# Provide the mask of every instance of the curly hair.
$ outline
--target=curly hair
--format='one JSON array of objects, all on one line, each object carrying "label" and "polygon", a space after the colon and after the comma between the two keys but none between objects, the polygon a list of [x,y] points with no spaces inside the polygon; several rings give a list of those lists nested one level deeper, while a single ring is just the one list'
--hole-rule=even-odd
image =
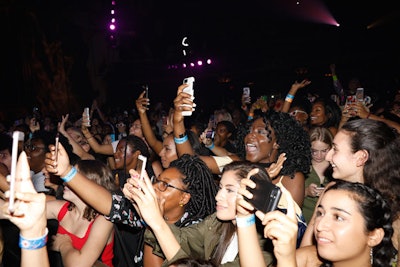
[{"label": "curly hair", "polygon": [[367,119],[356,119],[347,122],[343,125],[340,131],[348,134],[351,140],[350,144],[352,152],[354,153],[360,150],[364,150],[368,152],[368,158],[364,166],[363,171],[364,183],[378,190],[387,200],[392,208],[392,215],[396,220],[400,215],[400,196],[398,192],[400,192],[400,141],[399,136],[396,131],[383,122]]},{"label": "curly hair", "polygon": [[[114,191],[117,189],[113,175],[111,170],[106,164],[99,160],[77,160],[76,165],[78,172],[86,176],[88,179],[93,181],[107,189],[109,192]],[[84,211],[82,217],[89,221],[91,221],[96,217],[98,213],[96,210],[89,206],[87,206]],[[71,210],[76,206],[72,203],[68,206],[68,210]]]},{"label": "curly hair", "polygon": [[182,221],[175,222],[175,226],[184,226],[196,221],[203,219],[207,216],[215,212],[216,204],[215,198],[217,191],[217,186],[210,170],[204,162],[196,155],[192,156],[192,155],[185,154],[170,163],[170,168],[174,167],[180,171],[184,175],[183,182],[187,187],[187,191],[190,193],[191,197],[189,201],[185,206],[185,211],[189,213],[189,216]]},{"label": "curly hair", "polygon": [[264,115],[263,119],[266,124],[269,124],[275,133],[276,141],[279,146],[278,151],[279,154],[286,153],[286,159],[280,174],[289,176],[293,178],[296,172],[301,172],[305,174],[309,173],[311,162],[311,147],[310,138],[308,134],[300,124],[292,117],[288,113],[278,112],[270,110]]},{"label": "curly hair", "polygon": [[[351,199],[353,199],[357,204],[360,212],[364,220],[364,227],[366,235],[376,229],[382,228],[384,231],[384,236],[381,242],[373,248],[373,267],[384,266],[390,266],[391,256],[394,256],[396,252],[392,244],[391,240],[393,233],[391,210],[390,206],[378,191],[362,183],[355,183],[342,180],[335,180],[336,183],[326,189],[325,193],[334,190],[342,190],[348,192]],[[330,263],[326,263],[321,266],[327,267],[333,265]]]}]

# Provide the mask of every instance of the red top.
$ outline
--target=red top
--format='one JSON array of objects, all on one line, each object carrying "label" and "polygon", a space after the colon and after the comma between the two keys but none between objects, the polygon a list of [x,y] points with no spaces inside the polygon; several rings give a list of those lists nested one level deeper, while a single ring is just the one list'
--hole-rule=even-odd
[{"label": "red top", "polygon": [[[90,223],[88,228],[85,234],[82,238],[76,236],[68,231],[59,224],[58,228],[57,233],[62,234],[66,234],[71,237],[73,247],[78,250],[81,250],[88,238],[90,233],[90,230],[94,222],[94,220],[93,219]],[[111,240],[113,241],[106,245],[102,253],[101,257],[101,261],[108,266],[113,267],[112,260],[114,256],[113,250],[114,240]],[[66,202],[60,210],[59,214],[58,215],[58,222],[60,222],[68,211],[69,202]]]}]

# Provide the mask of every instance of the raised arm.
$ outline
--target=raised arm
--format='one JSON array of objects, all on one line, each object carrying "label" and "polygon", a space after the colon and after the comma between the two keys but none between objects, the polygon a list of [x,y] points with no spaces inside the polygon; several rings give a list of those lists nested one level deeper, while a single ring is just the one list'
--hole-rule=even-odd
[{"label": "raised arm", "polygon": [[287,113],[289,110],[295,96],[298,90],[305,87],[311,83],[311,81],[305,79],[300,82],[295,81],[292,85],[286,97],[281,111]]},{"label": "raised arm", "polygon": [[73,149],[73,153],[77,155],[82,159],[94,159],[94,157],[89,153],[85,151],[79,143],[78,143],[66,132],[65,125],[68,120],[69,116],[69,114],[64,115],[66,116],[62,116],[62,120],[60,124],[59,125],[58,130],[61,134],[67,138]]},{"label": "raised arm", "polygon": [[[183,84],[178,87],[177,95],[174,101],[174,108],[175,112],[173,114],[173,126],[174,138],[177,150],[178,156],[182,156],[183,154],[187,154],[194,155],[195,153],[190,143],[187,139],[186,130],[184,122],[184,117],[181,112],[185,110],[192,110],[193,101],[190,94],[183,92],[183,89],[187,87],[187,84]],[[182,106],[185,104],[190,105],[190,106]],[[186,141],[183,140],[186,139]]]},{"label": "raised arm", "polygon": [[112,194],[107,189],[86,177],[77,171],[70,163],[68,155],[61,143],[59,144],[58,161],[55,161],[55,149],[54,145],[50,145],[50,152],[46,154],[46,158],[45,162],[47,171],[56,175],[58,175],[62,178],[69,188],[71,188],[82,200],[102,214],[109,215],[112,207]]},{"label": "raised arm", "polygon": [[96,153],[106,155],[113,155],[113,148],[111,144],[99,144],[99,143],[95,137],[91,134],[89,130],[86,126],[82,125],[81,128],[81,130],[88,142],[90,146]]},{"label": "raised arm", "polygon": [[159,154],[163,147],[163,145],[161,141],[157,139],[157,138],[150,124],[150,122],[147,115],[148,105],[150,104],[150,100],[149,99],[144,97],[146,91],[143,91],[140,95],[138,99],[136,101],[136,106],[142,126],[142,128],[143,134],[146,140],[149,145],[157,155]]},{"label": "raised arm", "polygon": [[4,213],[4,217],[8,219],[20,229],[21,253],[21,267],[46,267],[50,266],[47,253],[46,241],[48,232],[46,227],[47,223],[46,214],[46,200],[44,194],[36,192],[32,183],[30,175],[30,169],[25,152],[22,152],[17,163],[16,174],[17,179],[15,184],[16,194],[15,210],[13,214],[8,213],[8,201],[2,206],[2,210]]},{"label": "raised arm", "polygon": [[141,215],[154,234],[167,260],[170,261],[178,252],[181,248],[172,231],[163,217],[162,210],[165,203],[165,199],[161,200],[161,203],[158,202],[158,199],[153,187],[152,183],[147,175],[144,175],[144,179],[139,179],[138,173],[134,170],[130,170],[131,177],[124,187],[123,191],[125,196],[134,201],[135,208],[139,211]]}]

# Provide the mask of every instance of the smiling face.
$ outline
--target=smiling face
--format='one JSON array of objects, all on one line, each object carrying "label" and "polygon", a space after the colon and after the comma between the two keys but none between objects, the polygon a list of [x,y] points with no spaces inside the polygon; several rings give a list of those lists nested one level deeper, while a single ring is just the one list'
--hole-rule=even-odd
[{"label": "smiling face", "polygon": [[[364,258],[369,260],[370,247],[368,245],[368,234],[364,226],[365,222],[357,204],[349,192],[342,190],[332,190],[325,193],[322,198],[320,204],[317,208],[317,214],[314,229],[314,233],[317,243],[318,254],[323,258],[333,262],[342,261],[352,261]],[[368,263],[362,266],[370,266]]]},{"label": "smiling face", "polygon": [[178,159],[175,143],[172,135],[168,135],[168,136],[164,138],[163,143],[163,147],[159,154],[160,158],[163,168],[168,168],[171,162],[174,160]]},{"label": "smiling face", "polygon": [[246,160],[256,163],[266,163],[270,162],[270,157],[273,149],[273,145],[275,141],[275,136],[274,132],[270,127],[266,125],[262,118],[257,118],[253,123],[251,127],[249,132],[244,139],[246,147]]},{"label": "smiling face", "polygon": [[[115,164],[115,168],[118,169],[124,169],[124,164],[125,148],[126,140],[123,139],[119,141],[117,146],[116,151],[114,154]],[[128,144],[126,147],[126,168],[127,170],[136,168],[137,160],[137,155],[135,155],[135,151],[132,150],[132,146]]]},{"label": "smiling face", "polygon": [[350,144],[351,140],[350,135],[343,131],[339,131],[335,136],[333,142],[333,146],[331,150],[327,153],[325,159],[330,162],[333,170],[332,176],[337,179],[342,179],[347,181],[356,182],[363,182],[363,164],[358,163],[358,154],[352,152]]},{"label": "smiling face", "polygon": [[327,122],[328,118],[326,114],[325,106],[321,103],[319,102],[317,102],[313,104],[312,109],[310,115],[310,121],[311,125],[318,126],[324,125]]},{"label": "smiling face", "polygon": [[217,205],[216,210],[217,217],[218,219],[226,221],[235,219],[236,211],[236,202],[237,194],[240,184],[237,176],[235,171],[225,171],[222,176],[219,185],[219,190],[216,196]]}]

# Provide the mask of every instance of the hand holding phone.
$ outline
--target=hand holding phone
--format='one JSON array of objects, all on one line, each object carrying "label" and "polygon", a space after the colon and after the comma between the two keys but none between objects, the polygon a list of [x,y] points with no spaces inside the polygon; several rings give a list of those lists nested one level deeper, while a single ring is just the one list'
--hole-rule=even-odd
[{"label": "hand holding phone", "polygon": [[245,104],[249,104],[251,103],[250,92],[250,87],[243,87],[242,100]]},{"label": "hand holding phone", "polygon": [[139,154],[137,163],[136,167],[136,171],[139,173],[140,177],[140,180],[143,180],[143,176],[146,169],[147,159],[145,156],[141,155],[140,156]]},{"label": "hand holding phone", "polygon": [[9,191],[9,202],[8,209],[11,214],[14,212],[15,193],[15,189],[16,169],[17,161],[19,153],[18,152],[18,146],[19,142],[24,140],[24,133],[19,131],[14,131],[13,134],[12,153],[11,158],[12,156],[11,163],[11,171],[9,177],[10,188]]},{"label": "hand holding phone", "polygon": [[[187,93],[191,95],[192,95],[192,99],[194,99],[194,93],[193,84],[195,80],[194,77],[187,77],[189,78],[185,78],[183,81],[184,84],[188,84],[188,86],[187,87],[183,89],[183,92]],[[191,116],[192,114],[192,110],[188,111],[182,111],[182,116]],[[189,106],[193,108],[191,105],[184,104],[186,105],[183,106]]]},{"label": "hand holding phone", "polygon": [[260,172],[255,174],[250,177],[251,180],[256,183],[256,187],[254,189],[249,187],[246,189],[253,194],[253,198],[249,199],[244,196],[245,200],[252,204],[255,209],[261,211],[265,213],[275,210],[277,207],[282,193],[279,187],[275,185],[270,181],[268,177],[262,177]]},{"label": "hand holding phone", "polygon": [[87,127],[90,127],[91,126],[90,121],[90,112],[88,107],[85,107],[82,115],[82,124]]},{"label": "hand holding phone", "polygon": [[55,139],[55,157],[56,157],[55,161],[58,162],[58,156],[59,140],[59,132],[57,132]]}]

